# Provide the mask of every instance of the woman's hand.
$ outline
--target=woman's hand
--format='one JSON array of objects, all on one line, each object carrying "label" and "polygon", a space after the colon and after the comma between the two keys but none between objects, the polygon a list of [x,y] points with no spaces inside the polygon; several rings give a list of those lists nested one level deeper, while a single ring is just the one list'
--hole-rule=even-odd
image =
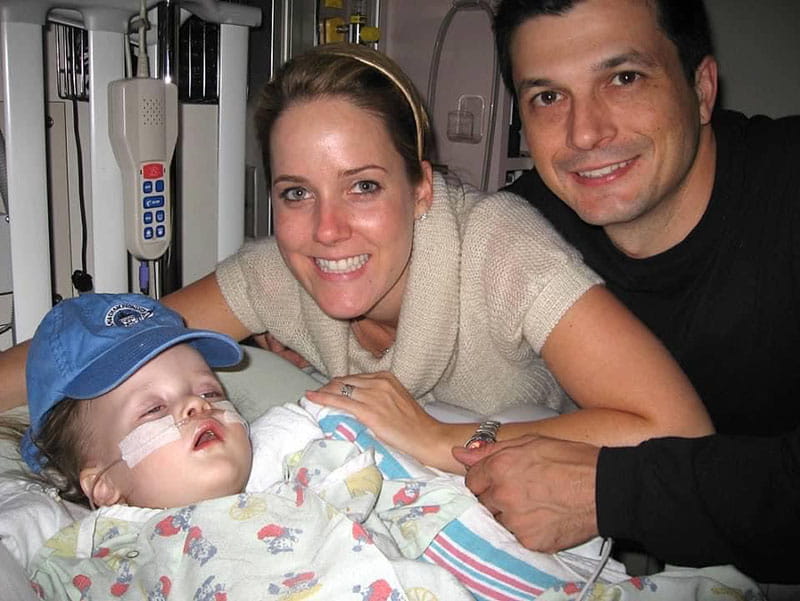
[{"label": "woman's hand", "polygon": [[[372,430],[381,441],[414,457],[422,463],[451,471],[464,471],[450,453],[452,446],[459,443],[459,427],[441,423],[427,414],[394,375],[388,372],[372,373],[336,377],[317,391],[306,391],[307,398],[316,403],[347,411]],[[349,395],[343,395],[349,390]]]}]

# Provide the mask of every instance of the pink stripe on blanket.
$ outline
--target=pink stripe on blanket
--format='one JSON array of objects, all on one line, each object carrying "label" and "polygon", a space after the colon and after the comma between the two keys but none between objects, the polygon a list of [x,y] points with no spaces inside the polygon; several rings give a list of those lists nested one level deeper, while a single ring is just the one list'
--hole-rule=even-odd
[{"label": "pink stripe on blanket", "polygon": [[472,591],[479,593],[485,598],[500,601],[519,601],[530,597],[526,594],[523,596],[510,596],[506,593],[495,589],[472,578],[434,550],[432,547],[428,547],[423,555],[432,562],[447,570],[451,573],[465,586]]},{"label": "pink stripe on blanket", "polygon": [[540,594],[544,589],[532,586],[528,582],[521,580],[514,576],[506,572],[499,571],[490,564],[486,563],[465,551],[442,532],[441,532],[434,538],[434,542],[439,544],[447,551],[460,560],[474,569],[507,585],[532,594]]},{"label": "pink stripe on blanket", "polygon": [[335,431],[348,441],[353,442],[356,440],[356,433],[344,423],[340,423],[336,428]]}]

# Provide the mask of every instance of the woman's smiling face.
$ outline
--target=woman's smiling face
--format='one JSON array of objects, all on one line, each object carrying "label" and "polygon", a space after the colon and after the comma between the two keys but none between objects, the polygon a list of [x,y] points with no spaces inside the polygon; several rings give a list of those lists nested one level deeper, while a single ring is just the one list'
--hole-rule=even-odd
[{"label": "woman's smiling face", "polygon": [[428,210],[432,199],[430,166],[425,162],[423,181],[416,184],[410,181],[401,155],[397,152],[382,120],[344,98],[330,97],[293,104],[276,121],[270,137],[270,166],[273,179],[271,188],[277,242],[285,262],[295,277],[326,314],[336,319],[350,319],[361,316],[396,323],[406,282],[412,246],[415,219]]}]

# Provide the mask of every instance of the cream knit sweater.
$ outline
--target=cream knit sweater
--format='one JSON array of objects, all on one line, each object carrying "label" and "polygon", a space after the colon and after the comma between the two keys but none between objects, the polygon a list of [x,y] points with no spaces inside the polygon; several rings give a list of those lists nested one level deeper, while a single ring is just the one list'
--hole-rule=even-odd
[{"label": "cream knit sweater", "polygon": [[332,376],[385,370],[393,372],[419,402],[442,401],[488,415],[514,405],[533,402],[563,411],[574,407],[538,355],[553,326],[576,300],[601,279],[583,263],[579,254],[558,236],[546,220],[525,201],[509,193],[484,194],[468,186],[450,182],[434,174],[434,200],[427,219],[416,223],[408,284],[399,321],[396,342],[386,356],[377,359],[357,344],[348,322],[333,319],[324,314],[286,268],[273,238],[251,242],[218,266],[216,277],[227,302],[242,323],[253,332],[269,331],[282,342],[298,352],[323,373]]}]

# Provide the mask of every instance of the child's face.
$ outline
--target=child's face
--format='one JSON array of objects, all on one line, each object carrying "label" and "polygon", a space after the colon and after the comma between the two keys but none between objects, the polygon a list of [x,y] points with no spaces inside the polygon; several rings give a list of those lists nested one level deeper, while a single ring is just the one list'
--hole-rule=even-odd
[{"label": "child's face", "polygon": [[[223,410],[214,407],[214,402],[225,399],[221,385],[200,354],[189,345],[180,344],[160,354],[142,367],[118,387],[92,401],[88,413],[93,442],[90,459],[81,477],[84,490],[97,506],[121,503],[145,507],[176,507],[206,499],[235,494],[243,490],[250,472],[252,455],[248,432],[243,424],[224,419]],[[171,415],[175,422],[186,421],[179,429],[177,439],[156,448],[131,467],[124,461],[119,461],[104,474],[100,471],[122,455],[118,444],[139,426]],[[91,473],[100,480],[95,487]],[[84,483],[84,472],[90,475]]]}]

